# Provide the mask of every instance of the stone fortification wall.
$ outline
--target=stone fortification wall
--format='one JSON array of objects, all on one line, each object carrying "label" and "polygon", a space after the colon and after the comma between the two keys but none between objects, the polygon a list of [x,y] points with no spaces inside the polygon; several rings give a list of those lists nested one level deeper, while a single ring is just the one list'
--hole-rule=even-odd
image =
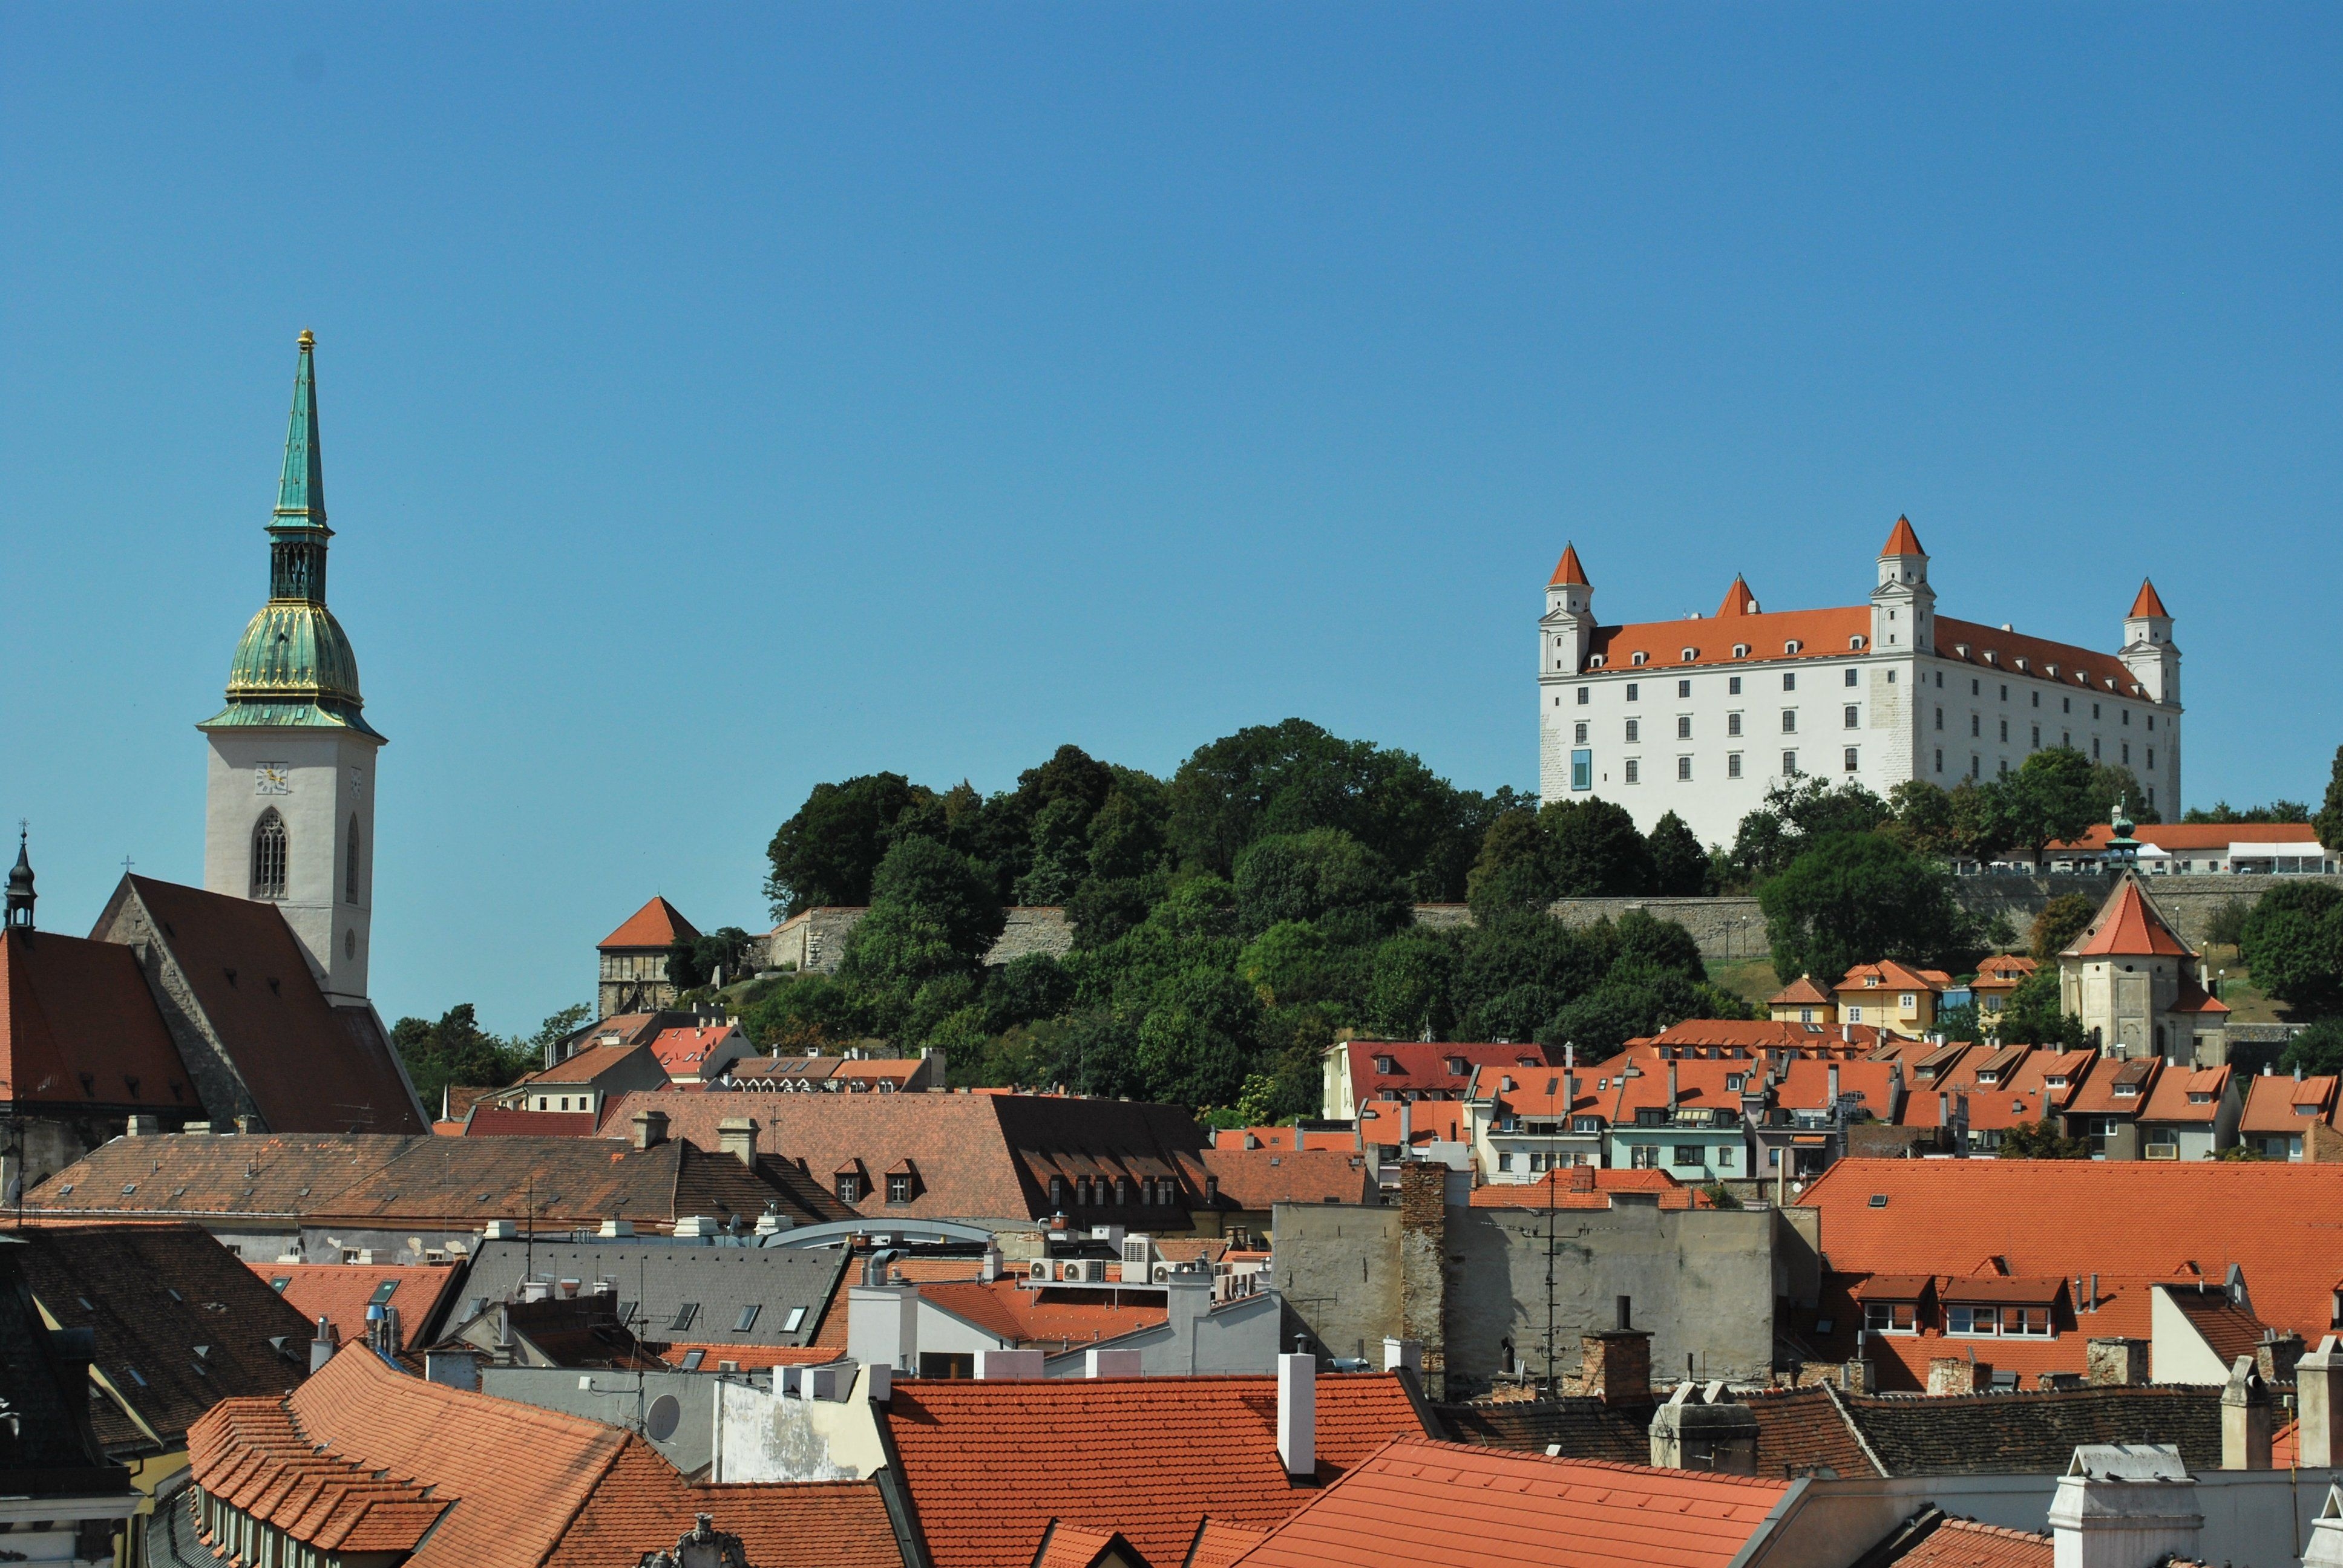
[{"label": "stone fortification wall", "polygon": [[[1762,911],[1754,897],[1567,899],[1555,901],[1550,912],[1568,925],[1579,928],[1635,910],[1683,925],[1694,937],[1704,959],[1714,961],[1764,957],[1768,950]],[[2216,874],[2148,877],[2144,881],[2157,905],[2187,941],[2201,948],[2214,914],[2234,899],[2250,902],[2281,881],[2316,880],[2343,889],[2343,876],[2283,878]],[[1956,893],[1964,907],[1986,920],[2003,915],[2022,938],[2035,917],[2054,898],[2076,892],[2097,901],[2112,886],[2107,876],[2066,875],[1973,875],[1955,879]],[[1417,923],[1440,927],[1470,925],[1472,917],[1460,905],[1417,906]]]},{"label": "stone fortification wall", "polygon": [[[802,911],[763,938],[759,967],[766,970],[793,969],[805,973],[835,973],[842,960],[848,937],[868,912],[867,907],[821,907]],[[1072,928],[1061,907],[1012,907],[1004,910],[1005,930],[983,959],[987,966],[999,966],[1031,952],[1062,957],[1071,947]]]}]

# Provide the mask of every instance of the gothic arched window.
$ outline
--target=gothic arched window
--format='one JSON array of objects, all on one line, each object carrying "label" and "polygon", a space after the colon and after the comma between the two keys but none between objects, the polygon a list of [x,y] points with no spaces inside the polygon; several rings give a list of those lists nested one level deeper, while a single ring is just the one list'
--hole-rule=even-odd
[{"label": "gothic arched window", "polygon": [[273,808],[264,813],[254,832],[252,849],[252,898],[262,900],[281,900],[287,895],[288,843],[285,822]]},{"label": "gothic arched window", "polygon": [[346,901],[354,905],[359,901],[360,836],[357,819],[354,814],[349,820],[347,843],[346,886]]}]

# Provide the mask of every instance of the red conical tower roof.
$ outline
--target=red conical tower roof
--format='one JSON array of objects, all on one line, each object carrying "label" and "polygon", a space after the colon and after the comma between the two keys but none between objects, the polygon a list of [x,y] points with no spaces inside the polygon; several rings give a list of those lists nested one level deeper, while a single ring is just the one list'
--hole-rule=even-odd
[{"label": "red conical tower roof", "polygon": [[1574,543],[1568,543],[1548,587],[1573,586],[1591,586],[1574,549]]},{"label": "red conical tower roof", "polygon": [[2135,877],[2126,873],[2083,934],[2065,950],[2065,956],[2087,957],[2114,956],[2194,956],[2144,893]]},{"label": "red conical tower roof", "polygon": [[1745,615],[1756,612],[1758,602],[1741,575],[1737,574],[1717,612],[1719,618]]},{"label": "red conical tower roof", "polygon": [[2169,614],[2149,579],[2145,578],[2128,613],[2128,618],[2134,618],[2147,617],[2168,618]]},{"label": "red conical tower roof", "polygon": [[1907,518],[1900,515],[1881,553],[1882,558],[1906,556],[1922,557],[1926,555]]},{"label": "red conical tower roof", "polygon": [[663,896],[656,896],[597,945],[600,949],[669,947],[678,941],[696,940],[700,933]]}]

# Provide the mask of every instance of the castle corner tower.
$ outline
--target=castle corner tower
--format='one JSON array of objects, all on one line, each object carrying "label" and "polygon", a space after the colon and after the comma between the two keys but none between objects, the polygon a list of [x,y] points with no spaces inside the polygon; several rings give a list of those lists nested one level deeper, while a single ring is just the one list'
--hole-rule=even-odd
[{"label": "castle corner tower", "polygon": [[371,910],[375,763],[385,739],[364,719],[355,653],[326,603],[327,540],[311,333],[303,331],[279,494],[271,524],[268,600],[249,623],[235,653],[222,710],[197,727],[208,739],[205,885],[209,891],[276,903],[299,940],[328,1002],[340,1007],[366,1003]]}]

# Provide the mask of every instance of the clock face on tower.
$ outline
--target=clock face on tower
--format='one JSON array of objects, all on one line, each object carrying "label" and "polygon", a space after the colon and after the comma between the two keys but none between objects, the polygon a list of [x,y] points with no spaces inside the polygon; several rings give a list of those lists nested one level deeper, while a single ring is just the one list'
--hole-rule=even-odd
[{"label": "clock face on tower", "polygon": [[262,795],[284,795],[289,793],[289,767],[287,763],[264,761],[256,766],[256,793]]}]

